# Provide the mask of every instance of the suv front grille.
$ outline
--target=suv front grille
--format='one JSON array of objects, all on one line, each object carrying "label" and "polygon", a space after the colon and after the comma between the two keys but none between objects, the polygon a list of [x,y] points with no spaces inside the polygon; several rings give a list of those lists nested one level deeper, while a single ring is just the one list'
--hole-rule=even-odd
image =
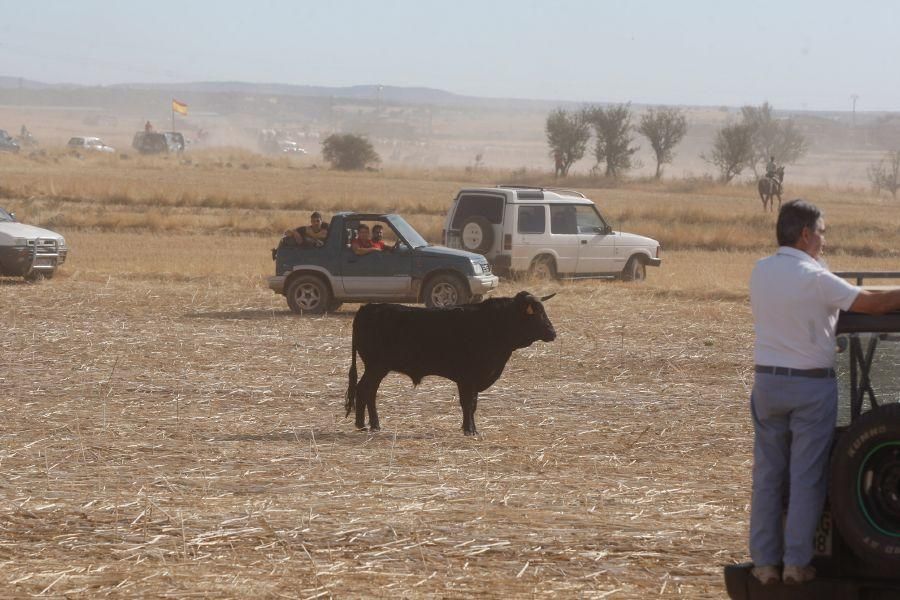
[{"label": "suv front grille", "polygon": [[482,268],[483,270],[483,274],[487,275],[492,273],[490,263],[486,261],[481,263]]}]

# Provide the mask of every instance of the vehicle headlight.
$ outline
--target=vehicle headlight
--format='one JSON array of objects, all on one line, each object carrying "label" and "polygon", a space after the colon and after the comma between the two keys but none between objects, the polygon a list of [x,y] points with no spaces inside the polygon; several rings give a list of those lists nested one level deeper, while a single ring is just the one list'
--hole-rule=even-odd
[{"label": "vehicle headlight", "polygon": [[22,246],[26,246],[28,241],[24,238],[13,238],[12,243],[12,245],[17,247]]},{"label": "vehicle headlight", "polygon": [[58,247],[62,249],[67,249],[67,245],[66,242],[64,238],[60,238],[58,242]]},{"label": "vehicle headlight", "polygon": [[484,272],[482,264],[478,262],[472,261],[471,262],[473,269],[475,275],[482,275]]}]

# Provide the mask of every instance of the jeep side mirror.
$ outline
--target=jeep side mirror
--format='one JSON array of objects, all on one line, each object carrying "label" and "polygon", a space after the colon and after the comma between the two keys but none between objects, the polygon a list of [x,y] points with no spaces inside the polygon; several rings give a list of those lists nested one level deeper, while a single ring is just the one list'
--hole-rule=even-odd
[{"label": "jeep side mirror", "polygon": [[16,214],[14,212],[10,212],[12,213],[9,213],[11,218],[14,220],[16,220]]}]

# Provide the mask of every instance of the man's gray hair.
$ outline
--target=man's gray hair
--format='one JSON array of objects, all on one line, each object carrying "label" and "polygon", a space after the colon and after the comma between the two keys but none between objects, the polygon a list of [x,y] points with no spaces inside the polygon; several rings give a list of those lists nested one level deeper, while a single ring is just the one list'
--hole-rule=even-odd
[{"label": "man's gray hair", "polygon": [[786,203],[781,207],[778,217],[776,228],[776,235],[779,246],[793,246],[798,242],[805,227],[814,230],[817,222],[822,216],[820,209],[813,204],[803,199],[795,199]]}]

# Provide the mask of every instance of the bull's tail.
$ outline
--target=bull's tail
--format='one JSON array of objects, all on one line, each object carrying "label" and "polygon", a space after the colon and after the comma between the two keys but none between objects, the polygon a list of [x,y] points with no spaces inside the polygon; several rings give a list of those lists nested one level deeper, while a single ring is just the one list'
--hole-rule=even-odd
[{"label": "bull's tail", "polygon": [[345,400],[345,406],[346,412],[345,417],[349,415],[351,411],[355,408],[355,404],[357,392],[357,373],[356,358],[357,352],[355,326],[352,337],[352,361],[349,373],[349,380]]}]

